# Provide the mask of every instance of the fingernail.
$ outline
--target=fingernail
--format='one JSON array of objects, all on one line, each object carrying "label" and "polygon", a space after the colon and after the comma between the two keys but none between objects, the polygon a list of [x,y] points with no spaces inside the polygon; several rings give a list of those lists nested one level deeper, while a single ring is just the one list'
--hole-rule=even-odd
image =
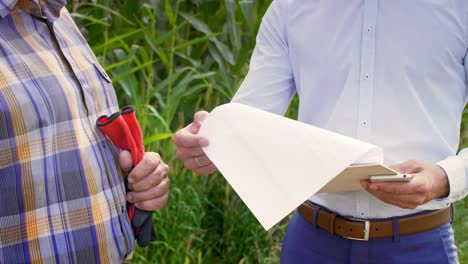
[{"label": "fingernail", "polygon": [[209,145],[209,141],[205,138],[201,138],[199,141],[200,146],[205,147]]},{"label": "fingernail", "polygon": [[133,199],[133,197],[130,193],[128,194],[127,194],[126,198],[127,196],[127,201],[131,202]]},{"label": "fingernail", "polygon": [[376,185],[370,185],[370,189],[375,191],[378,190],[378,186]]},{"label": "fingernail", "polygon": [[128,180],[129,183],[133,183],[135,181],[133,177],[129,177]]}]

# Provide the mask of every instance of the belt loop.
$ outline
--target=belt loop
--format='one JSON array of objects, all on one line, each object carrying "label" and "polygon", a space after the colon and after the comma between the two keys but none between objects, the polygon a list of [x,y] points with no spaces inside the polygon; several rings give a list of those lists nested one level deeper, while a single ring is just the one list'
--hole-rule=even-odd
[{"label": "belt loop", "polygon": [[318,229],[319,227],[317,225],[317,217],[318,213],[321,209],[321,206],[319,205],[315,205],[313,213],[312,225],[313,223],[314,227]]},{"label": "belt loop", "polygon": [[335,234],[334,230],[335,224],[335,220],[337,215],[334,212],[331,217],[330,227],[328,228],[330,228],[329,232],[333,235]]},{"label": "belt loop", "polygon": [[393,238],[393,242],[400,242],[399,232],[399,228],[398,219],[395,217],[393,217],[392,220]]},{"label": "belt loop", "polygon": [[452,225],[454,220],[455,214],[455,210],[454,203],[451,203],[450,208],[451,206],[451,211],[450,224]]}]

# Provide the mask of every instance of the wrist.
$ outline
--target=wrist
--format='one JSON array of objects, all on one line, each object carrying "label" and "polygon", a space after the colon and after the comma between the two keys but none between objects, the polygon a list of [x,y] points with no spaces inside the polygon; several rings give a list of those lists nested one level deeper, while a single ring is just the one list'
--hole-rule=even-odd
[{"label": "wrist", "polygon": [[449,191],[450,189],[449,184],[448,177],[445,171],[441,166],[437,165],[435,165],[435,183],[436,181],[435,187],[436,185],[435,198],[439,199],[447,197],[449,195]]}]

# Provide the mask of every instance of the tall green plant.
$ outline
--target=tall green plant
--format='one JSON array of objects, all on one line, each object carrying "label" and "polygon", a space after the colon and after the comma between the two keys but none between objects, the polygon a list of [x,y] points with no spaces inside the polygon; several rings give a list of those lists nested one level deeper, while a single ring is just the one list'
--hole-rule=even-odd
[{"label": "tall green plant", "polygon": [[268,233],[263,230],[222,177],[199,177],[187,172],[174,157],[174,149],[169,139],[176,130],[190,122],[194,112],[199,109],[210,110],[217,105],[228,102],[238,87],[248,68],[248,61],[253,49],[256,33],[262,17],[270,1],[254,0],[233,1],[173,0],[139,1],[113,1],[104,0],[96,2],[76,1],[70,6],[73,16],[80,26],[98,58],[112,77],[121,105],[131,104],[136,105],[145,136],[146,149],[159,151],[170,163],[172,170],[171,177],[173,185],[169,202],[166,208],[155,213],[155,224],[158,228],[159,240],[148,249],[138,249],[133,262],[140,263],[168,262],[173,263],[238,263],[276,262],[284,225],[280,225],[276,231]]}]

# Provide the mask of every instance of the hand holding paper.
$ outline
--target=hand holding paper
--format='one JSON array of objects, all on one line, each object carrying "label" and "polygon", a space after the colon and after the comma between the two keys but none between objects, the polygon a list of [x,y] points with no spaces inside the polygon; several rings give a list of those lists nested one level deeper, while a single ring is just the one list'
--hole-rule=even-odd
[{"label": "hand holding paper", "polygon": [[[352,164],[359,163],[381,164],[383,160],[382,150],[376,146],[260,110],[240,104],[233,103],[220,106],[213,110],[199,131],[199,135],[209,140],[209,145],[203,148],[204,152],[216,166],[256,217],[265,229],[269,229],[311,196],[322,189],[334,178]],[[346,179],[357,176],[353,190],[362,189],[359,183],[359,173],[347,171],[340,175]],[[395,172],[382,166],[378,165],[374,167],[381,174],[391,174]]]},{"label": "hand holding paper", "polygon": [[182,160],[186,168],[193,171],[198,174],[209,174],[214,173],[217,169],[211,161],[205,154],[201,147],[208,145],[208,140],[198,134],[198,133],[203,122],[208,116],[208,112],[200,111],[195,114],[194,122],[177,132],[173,139],[173,141],[177,147],[176,156]]}]

